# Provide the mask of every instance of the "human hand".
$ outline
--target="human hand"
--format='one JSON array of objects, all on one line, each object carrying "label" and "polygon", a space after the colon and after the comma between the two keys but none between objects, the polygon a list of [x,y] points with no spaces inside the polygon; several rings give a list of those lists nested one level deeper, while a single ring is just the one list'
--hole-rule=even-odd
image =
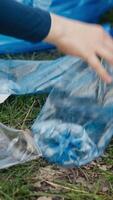
[{"label": "human hand", "polygon": [[51,43],[57,46],[57,48],[61,50],[64,53],[74,56],[78,56],[82,58],[88,62],[89,64],[98,74],[106,83],[110,83],[112,82],[112,78],[107,72],[101,64],[99,57],[106,59],[109,63],[113,65],[113,42],[112,38],[108,35],[100,25],[94,25],[77,21],[69,19],[52,14],[51,13],[52,22],[51,29],[48,35],[45,40],[46,41]]}]

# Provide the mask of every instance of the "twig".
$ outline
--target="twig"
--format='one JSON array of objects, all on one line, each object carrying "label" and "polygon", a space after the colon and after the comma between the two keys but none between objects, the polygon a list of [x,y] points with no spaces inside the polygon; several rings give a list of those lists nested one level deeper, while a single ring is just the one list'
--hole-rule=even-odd
[{"label": "twig", "polygon": [[35,103],[35,100],[34,100],[26,115],[24,119],[22,124],[21,129],[23,129],[26,121],[33,107]]}]

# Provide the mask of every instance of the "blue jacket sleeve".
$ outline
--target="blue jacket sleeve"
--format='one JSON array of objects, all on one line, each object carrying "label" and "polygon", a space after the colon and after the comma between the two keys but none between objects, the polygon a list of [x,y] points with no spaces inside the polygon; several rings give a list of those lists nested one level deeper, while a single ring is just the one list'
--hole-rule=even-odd
[{"label": "blue jacket sleeve", "polygon": [[38,42],[44,39],[48,34],[50,30],[51,24],[51,19],[50,14],[46,11],[42,10],[38,8],[34,8],[15,1],[16,0],[0,0],[0,34],[2,34],[12,36],[21,39],[26,40],[32,42]]}]

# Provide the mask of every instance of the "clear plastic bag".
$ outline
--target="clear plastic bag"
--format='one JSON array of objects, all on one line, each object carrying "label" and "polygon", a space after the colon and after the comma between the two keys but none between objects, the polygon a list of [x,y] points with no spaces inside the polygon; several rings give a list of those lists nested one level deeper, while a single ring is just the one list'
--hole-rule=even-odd
[{"label": "clear plastic bag", "polygon": [[[0,85],[1,83],[0,92],[0,103],[1,103],[12,94],[19,95],[23,94],[42,93],[46,93],[51,91],[54,86],[62,77],[69,69],[70,65],[74,64],[79,61],[79,60],[80,59],[67,56],[62,58],[61,58],[51,61],[33,61],[11,60],[0,60]],[[2,124],[0,124],[0,169],[8,167],[16,164],[23,163],[30,160],[35,159],[41,156],[42,154],[32,135],[31,136],[31,131],[16,130],[12,128],[7,127]]]},{"label": "clear plastic bag", "polygon": [[[45,105],[33,126],[32,125],[32,130],[36,142],[39,146],[44,157],[46,157],[50,162],[54,162],[64,166],[70,167],[79,166],[86,164],[97,158],[98,156],[102,155],[113,134],[113,84],[107,86],[105,83],[103,83],[92,69],[88,67],[86,63],[80,61],[74,65],[70,66],[70,70],[65,74],[61,81],[56,84],[47,100]],[[102,63],[113,76],[112,67],[111,67],[104,62]]]},{"label": "clear plastic bag", "polygon": [[[81,166],[90,162],[103,154],[104,151],[111,139],[113,134],[113,84],[107,85],[101,81],[101,80],[97,75],[86,63],[79,59],[68,56],[52,61],[44,61],[40,62],[34,61],[28,62],[30,61],[6,61],[2,60],[2,68],[0,68],[0,76],[2,81],[1,84],[0,93],[4,94],[10,91],[10,94],[40,93],[38,92],[44,93],[48,91],[50,94],[42,110],[32,126],[30,131],[23,131],[12,129],[0,124],[0,168],[4,168],[7,167],[43,156],[49,161],[67,167]],[[108,65],[104,60],[103,64],[112,76],[113,72],[112,67]],[[25,70],[27,66],[28,70]],[[47,72],[47,78],[45,75]],[[36,73],[36,76],[32,75]]]},{"label": "clear plastic bag", "polygon": [[27,94],[40,93],[44,92],[46,93],[50,92],[52,88],[53,88],[57,81],[59,81],[65,73],[69,69],[71,65],[76,63],[80,59],[76,58],[73,58],[69,56],[67,56],[51,61],[29,61],[17,60],[4,60],[0,59],[0,86],[1,84],[0,90],[0,94],[8,95],[13,94]]}]

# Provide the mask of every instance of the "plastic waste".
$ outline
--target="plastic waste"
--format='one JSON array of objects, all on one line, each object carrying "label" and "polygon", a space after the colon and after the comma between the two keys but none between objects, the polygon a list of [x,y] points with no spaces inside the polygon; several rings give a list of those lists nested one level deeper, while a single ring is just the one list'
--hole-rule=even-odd
[{"label": "plastic waste", "polygon": [[33,138],[29,130],[26,131],[16,130],[12,128],[9,128],[0,123],[0,169],[6,168],[11,166],[14,165],[26,162],[37,158],[42,155],[39,149],[38,150],[38,146],[35,145]]},{"label": "plastic waste", "polygon": [[[2,103],[11,95],[49,93],[49,96],[42,110],[32,126],[30,130],[17,130],[7,127],[0,123],[0,169],[31,160],[42,156],[51,162],[67,167],[81,166],[90,162],[103,154],[112,137],[113,133],[113,84],[109,85],[109,86],[102,82],[95,72],[89,68],[87,64],[80,59],[69,56],[64,56],[64,57],[51,61],[31,61],[9,60],[0,60],[0,103]],[[100,15],[113,7],[113,0],[70,0],[56,0],[18,0],[19,2],[27,4],[31,6],[38,6],[61,15],[94,23],[98,21]],[[46,49],[52,47],[45,43],[33,44],[8,37],[0,36],[0,53],[12,53],[25,52]],[[105,24],[104,29],[113,36],[113,30],[109,24]],[[104,60],[103,63],[104,67],[113,75],[113,70]]]},{"label": "plastic waste", "polygon": [[[99,156],[102,155],[113,134],[113,83],[109,86],[102,82],[93,70],[88,67],[84,62],[79,62],[74,65],[70,66],[70,70],[64,75],[60,82],[57,83],[50,94],[45,105],[40,114],[35,122],[32,127],[32,131],[34,134],[34,138],[36,142],[40,148],[43,156],[47,158],[51,162],[68,167],[80,166],[88,163],[95,159]],[[113,75],[113,71],[111,67],[105,63],[103,63],[107,70]]]},{"label": "plastic waste", "polygon": [[[35,61],[17,61],[10,61],[2,60],[2,69],[0,66],[0,77],[2,77],[2,81],[0,91],[0,93],[4,94],[8,92],[12,94],[37,93],[41,93],[50,92],[49,96],[42,110],[35,121],[30,130],[25,131],[12,129],[0,124],[0,168],[5,168],[16,164],[25,162],[29,160],[35,159],[41,156],[45,157],[50,162],[67,167],[81,166],[90,162],[103,154],[112,137],[113,133],[113,84],[109,85],[106,85],[88,65],[80,59],[68,56],[52,61],[43,61],[39,62]],[[112,67],[108,65],[104,60],[103,64],[112,76],[113,72]],[[50,69],[51,73],[47,73],[47,78],[45,82],[45,74]],[[39,72],[38,76],[33,76],[33,70],[36,74]],[[32,81],[28,81],[30,77],[33,77]],[[27,65],[28,70],[25,69]],[[45,71],[46,67],[47,71]]]},{"label": "plastic waste", "polygon": [[74,58],[70,56],[65,56],[52,61],[39,61],[11,60],[4,60],[0,59],[0,86],[1,84],[0,90],[0,94],[4,95],[17,94],[17,95],[24,94],[42,93],[43,92],[47,93],[51,91],[57,81],[61,80],[60,79],[70,67],[70,65],[74,64],[78,62],[79,58]]}]

